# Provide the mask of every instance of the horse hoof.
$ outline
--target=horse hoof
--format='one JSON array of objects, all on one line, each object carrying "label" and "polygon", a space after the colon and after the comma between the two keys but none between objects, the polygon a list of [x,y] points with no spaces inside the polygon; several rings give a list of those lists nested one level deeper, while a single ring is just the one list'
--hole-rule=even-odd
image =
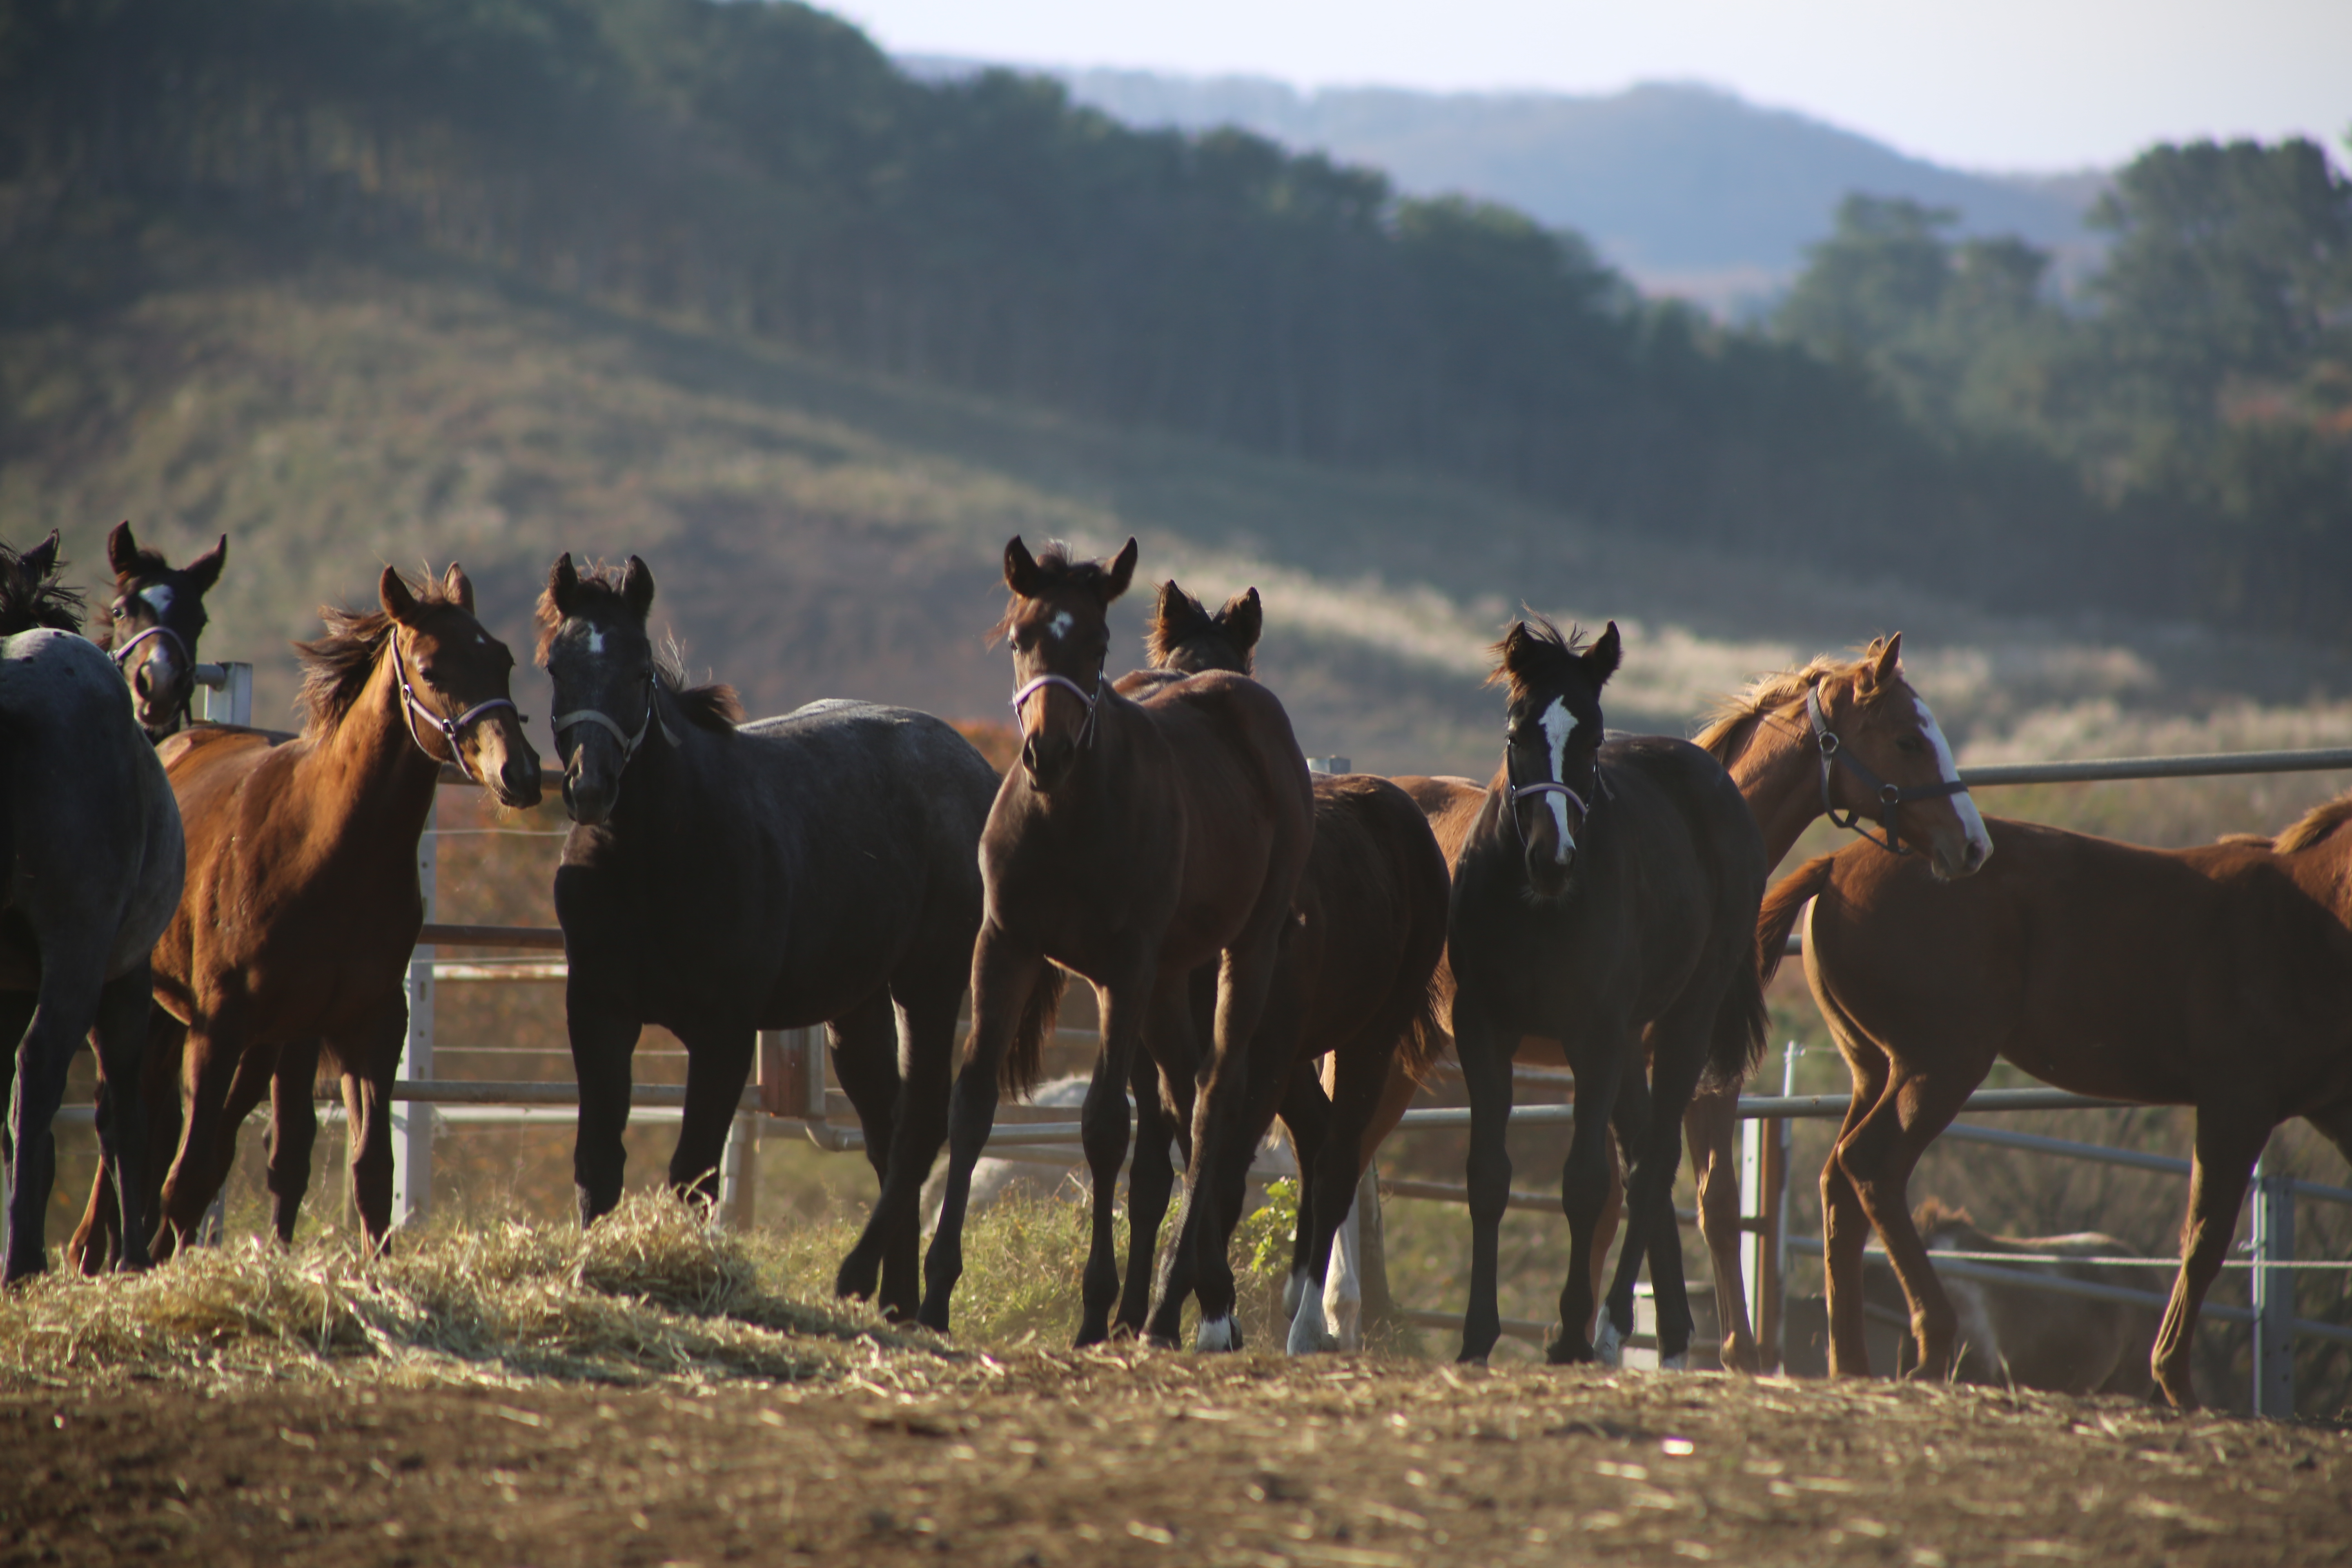
[{"label": "horse hoof", "polygon": [[1296,1356],[1334,1352],[1339,1348],[1339,1342],[1328,1332],[1319,1303],[1314,1303],[1310,1310],[1300,1311],[1293,1318],[1286,1346],[1286,1354]]},{"label": "horse hoof", "polygon": [[1675,1372],[1681,1372],[1688,1370],[1688,1353],[1687,1352],[1662,1357],[1658,1365],[1661,1371]]},{"label": "horse hoof", "polygon": [[1610,1314],[1603,1310],[1593,1347],[1593,1355],[1602,1365],[1612,1370],[1621,1368],[1622,1363],[1623,1341]]},{"label": "horse hoof", "polygon": [[1295,1320],[1307,1286],[1312,1282],[1304,1270],[1294,1268],[1289,1274],[1284,1286],[1283,1307],[1286,1317]]},{"label": "horse hoof", "polygon": [[1196,1350],[1202,1352],[1222,1352],[1240,1350],[1242,1343],[1242,1334],[1231,1314],[1213,1319],[1202,1321],[1196,1338]]}]

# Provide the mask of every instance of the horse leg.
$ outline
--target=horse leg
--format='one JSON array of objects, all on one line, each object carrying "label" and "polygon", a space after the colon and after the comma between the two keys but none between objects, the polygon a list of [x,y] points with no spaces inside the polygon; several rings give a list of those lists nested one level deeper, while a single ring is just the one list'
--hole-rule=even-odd
[{"label": "horse leg", "polygon": [[[1596,1050],[1568,1055],[1576,1077],[1571,1144],[1562,1173],[1562,1207],[1570,1227],[1570,1270],[1559,1300],[1559,1333],[1547,1350],[1547,1360],[1556,1365],[1595,1360],[1596,1351],[1584,1328],[1592,1320],[1598,1268],[1594,1244],[1610,1190],[1609,1150],[1610,1126],[1621,1088],[1624,1058],[1637,1049],[1627,1043],[1608,1042]],[[1602,1323],[1600,1342],[1612,1349],[1601,1358],[1613,1363],[1613,1336],[1620,1341],[1631,1327],[1631,1282],[1625,1286],[1626,1307],[1623,1324]],[[1623,1254],[1638,1267],[1639,1208]]]},{"label": "horse leg", "polygon": [[921,1189],[946,1141],[956,1041],[956,1019],[968,976],[959,967],[952,982],[920,994],[910,992],[898,995],[898,1060],[903,1071],[890,1168],[898,1176],[896,1194],[887,1172],[876,1210],[894,1226],[884,1261],[882,1303],[897,1321],[912,1321],[920,1305]]},{"label": "horse leg", "polygon": [[[1306,1090],[1294,1089],[1292,1102],[1312,1090],[1315,1110],[1324,1114],[1328,1125],[1313,1147],[1314,1175],[1311,1187],[1302,1190],[1300,1229],[1307,1240],[1306,1276],[1290,1322],[1286,1349],[1293,1355],[1340,1348],[1329,1321],[1326,1294],[1333,1242],[1357,1198],[1360,1176],[1356,1166],[1364,1131],[1378,1112],[1386,1089],[1395,1040],[1377,1037],[1350,1038],[1334,1051],[1333,1098],[1326,1100],[1319,1082],[1301,1072]],[[1308,1168],[1308,1152],[1301,1147],[1301,1173]],[[1360,1316],[1356,1333],[1360,1343]]]},{"label": "horse leg", "polygon": [[583,1229],[618,1205],[623,1188],[626,1156],[624,1137],[629,1116],[633,1056],[643,1025],[602,1004],[583,989],[575,971],[565,995],[567,1032],[580,1097],[573,1163],[577,1212]]},{"label": "horse leg", "polygon": [[1680,1232],[1672,1200],[1672,1184],[1683,1160],[1684,1119],[1705,1064],[1708,1031],[1717,1007],[1712,995],[1703,1008],[1676,1007],[1649,1031],[1652,1063],[1651,1101],[1647,1121],[1633,1141],[1635,1154],[1627,1185],[1627,1236],[1611,1295],[1611,1314],[1622,1329],[1631,1329],[1634,1277],[1642,1256],[1646,1255],[1652,1279],[1660,1367],[1668,1371],[1685,1367],[1693,1323],[1684,1271]]},{"label": "horse leg", "polygon": [[715,1026],[698,1023],[679,1034],[688,1056],[686,1096],[679,1133],[667,1179],[671,1191],[705,1209],[716,1206],[719,1194],[719,1170],[730,1128],[740,1112],[756,1044],[756,1030],[750,1026]]},{"label": "horse leg", "polygon": [[[242,1033],[216,1016],[204,1026],[186,1029],[180,1095],[181,1110],[179,1142],[151,1218],[153,1228],[151,1245],[155,1262],[168,1261],[184,1240],[194,1237],[223,1179],[219,1157],[224,1110],[238,1068],[239,1049],[230,1043]],[[226,1131],[233,1157],[234,1127]]]},{"label": "horse leg", "polygon": [[[1158,1244],[1173,1190],[1175,1168],[1170,1152],[1189,1102],[1197,1058],[1192,1037],[1195,1016],[1189,1004],[1190,976],[1182,985],[1163,986],[1148,1035],[1150,1049],[1136,1053],[1129,1073],[1135,1109],[1135,1145],[1129,1167],[1129,1242],[1128,1266],[1112,1331],[1139,1338],[1146,1325],[1156,1268]],[[1163,1079],[1182,1096],[1180,1107],[1162,1088]],[[1106,1070],[1106,1058],[1097,1058],[1097,1073]]]},{"label": "horse leg", "polygon": [[142,1078],[152,1007],[151,967],[143,961],[103,987],[92,1037],[100,1069],[97,1121],[101,1153],[101,1170],[114,1172],[114,1213],[108,1217],[115,1239],[109,1260],[125,1269],[142,1269],[150,1265],[145,1214],[148,1152]]},{"label": "horse leg", "polygon": [[318,1124],[315,1087],[322,1043],[316,1037],[290,1043],[280,1051],[270,1089],[272,1113],[267,1182],[272,1199],[272,1225],[282,1245],[292,1247],[299,1212],[310,1184]]},{"label": "horse leg", "polygon": [[984,924],[975,947],[971,973],[972,1028],[966,1062],[954,1082],[949,1117],[949,1172],[937,1228],[924,1264],[925,1288],[918,1316],[922,1324],[942,1333],[949,1331],[951,1295],[962,1268],[961,1235],[969,1198],[971,1173],[988,1141],[999,1093],[997,1076],[1034,986],[1042,978],[1045,961],[1040,950],[1014,939],[992,921]]},{"label": "horse leg", "polygon": [[1883,1049],[1863,1034],[1818,988],[1814,995],[1848,1066],[1852,1087],[1849,1106],[1820,1177],[1824,1234],[1824,1286],[1829,1370],[1832,1376],[1869,1376],[1866,1306],[1864,1286],[1864,1255],[1871,1231],[1870,1219],[1840,1152],[1886,1095],[1893,1065]]},{"label": "horse leg", "polygon": [[[143,1137],[138,1194],[141,1226],[137,1243],[141,1256],[147,1256],[160,1207],[163,1179],[176,1155],[181,1135],[182,1111],[179,1085],[184,1052],[185,1026],[152,1001],[138,1071],[126,1084],[110,1083],[106,1077],[104,1051],[100,1054],[100,1093],[136,1096],[140,1101]],[[83,1217],[68,1245],[68,1266],[90,1276],[118,1263],[128,1254],[125,1235],[119,1227],[126,1209],[116,1173],[102,1152]]]},{"label": "horse leg", "polygon": [[[1246,1205],[1251,1170],[1276,1117],[1284,1106],[1295,1102],[1300,1083],[1312,1087],[1315,1106],[1323,1101],[1309,1062],[1299,1060],[1302,1017],[1296,975],[1279,970],[1263,1009],[1245,1068],[1246,1078],[1236,1127],[1225,1143],[1211,1180],[1213,1208],[1201,1244],[1229,1262],[1233,1237]],[[1227,1348],[1242,1348],[1242,1334],[1237,1320],[1232,1326]],[[1311,1203],[1311,1184],[1302,1167],[1302,1205]],[[1301,1207],[1297,1229],[1304,1231],[1312,1208]],[[1321,1134],[1310,1128],[1309,1140],[1319,1148]],[[1299,1113],[1312,1119],[1312,1109]]]},{"label": "horse leg", "polygon": [[[1317,1268],[1314,1217],[1318,1178],[1315,1168],[1323,1162],[1326,1142],[1332,1137],[1332,1102],[1312,1064],[1303,1062],[1296,1065],[1278,1112],[1289,1136],[1297,1170],[1292,1268],[1283,1293],[1285,1317],[1295,1326],[1310,1281],[1318,1294],[1328,1282],[1330,1265],[1328,1248]],[[1360,1290],[1346,1300],[1360,1300]]]},{"label": "horse leg", "polygon": [[45,1217],[54,1177],[54,1136],[50,1125],[63,1100],[67,1072],[75,1046],[89,1031],[95,1010],[84,997],[96,992],[58,965],[45,969],[40,996],[12,996],[0,1026],[15,1042],[15,1093],[0,1128],[8,1181],[5,1281],[10,1283],[46,1269]]},{"label": "horse leg", "polygon": [[896,1121],[902,1091],[889,994],[882,989],[828,1023],[828,1044],[835,1074],[858,1118],[867,1159],[880,1184],[875,1205],[858,1239],[836,1273],[835,1295],[863,1299],[876,1296],[881,1275],[889,1273],[889,1289],[881,1292],[884,1313],[895,1320],[909,1314],[910,1280],[900,1278],[899,1213],[893,1202],[903,1205],[903,1194],[892,1192],[888,1176],[895,1164]]},{"label": "horse leg", "polygon": [[373,1018],[348,1036],[326,1039],[321,1047],[341,1065],[341,1085],[349,1126],[348,1170],[362,1231],[363,1252],[373,1257],[387,1249],[393,1225],[394,1166],[391,1118],[391,1098],[406,1037],[407,1012],[405,994],[394,990]]},{"label": "horse leg", "polygon": [[2220,1271],[2234,1233],[2253,1166],[2275,1125],[2263,1113],[2232,1107],[2200,1106],[2194,1140],[2189,1199],[2183,1230],[2181,1264],[2153,1347],[2150,1366],[2157,1384],[2175,1408],[2189,1410],[2198,1406],[2192,1374],[2193,1333],[2203,1297]]},{"label": "horse leg", "polygon": [[1897,1062],[1890,1087],[1857,1128],[1839,1141],[1835,1156],[1853,1185],[1863,1208],[1884,1242],[1890,1263],[1911,1304],[1913,1334],[1919,1350],[1921,1376],[1944,1381],[1953,1373],[1958,1320],[1910,1216],[1907,1196],[1908,1176],[1926,1149],[1951,1121],[1984,1076],[1981,1067],[1971,1072],[1966,1064],[1932,1072],[1913,1071]]},{"label": "horse leg", "polygon": [[1712,1260],[1720,1337],[1719,1358],[1724,1370],[1754,1373],[1762,1370],[1763,1362],[1752,1325],[1742,1277],[1738,1144],[1739,1127],[1738,1085],[1704,1089],[1696,1095],[1684,1117],[1697,1196],[1698,1226]]},{"label": "horse leg", "polygon": [[1129,1121],[1127,1090],[1147,1013],[1153,1005],[1151,971],[1148,962],[1137,960],[1119,979],[1098,986],[1103,1047],[1082,1112],[1081,1137],[1092,1180],[1089,1255],[1082,1282],[1083,1311],[1075,1344],[1083,1347],[1108,1339],[1110,1315],[1118,1299],[1120,1278],[1115,1246],[1114,1221],[1118,1174],[1129,1151]]},{"label": "horse leg", "polygon": [[[1453,1010],[1456,1050],[1469,1100],[1470,1134],[1465,1176],[1472,1236],[1470,1279],[1459,1361],[1485,1362],[1500,1333],[1497,1287],[1500,1222],[1507,1205],[1512,1167],[1505,1138],[1512,1098],[1510,1058],[1492,1022],[1458,994]],[[1579,1094],[1580,1116],[1585,1098]]]}]

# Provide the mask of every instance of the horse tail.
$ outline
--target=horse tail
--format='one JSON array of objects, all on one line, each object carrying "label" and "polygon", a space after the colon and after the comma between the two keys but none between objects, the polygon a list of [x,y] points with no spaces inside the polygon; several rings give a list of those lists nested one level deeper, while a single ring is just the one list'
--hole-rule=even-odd
[{"label": "horse tail", "polygon": [[1769,1030],[1769,1019],[1757,956],[1751,952],[1735,971],[1730,984],[1720,1002],[1709,1047],[1706,1077],[1719,1085],[1734,1089],[1745,1083],[1761,1056]]},{"label": "horse tail", "polygon": [[1391,784],[1381,797],[1391,805],[1389,839],[1411,928],[1400,967],[1402,974],[1421,976],[1411,994],[1410,1007],[1399,1032],[1398,1063],[1415,1083],[1424,1082],[1450,1039],[1438,1018],[1446,996],[1443,980],[1450,920],[1451,870],[1423,812],[1403,792]]},{"label": "horse tail", "polygon": [[1043,1045],[1054,1031],[1067,979],[1066,971],[1047,961],[1031,991],[998,1073],[1000,1091],[1014,1099],[1024,1098],[1043,1077]]},{"label": "horse tail", "polygon": [[1822,890],[1829,881],[1834,856],[1825,854],[1806,862],[1769,891],[1760,906],[1758,921],[1759,979],[1768,984],[1777,972],[1798,917],[1807,902]]}]

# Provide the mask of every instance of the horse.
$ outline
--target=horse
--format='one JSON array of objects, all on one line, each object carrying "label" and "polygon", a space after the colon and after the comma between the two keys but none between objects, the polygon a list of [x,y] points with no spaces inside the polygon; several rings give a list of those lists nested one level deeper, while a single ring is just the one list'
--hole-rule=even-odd
[{"label": "horse", "polygon": [[1822,1177],[1832,1373],[1865,1373],[1860,1261],[1874,1226],[1908,1299],[1922,1373],[1945,1376],[1956,1355],[1957,1317],[1905,1205],[1905,1184],[1919,1156],[1980,1082],[1997,1055],[2061,1089],[2137,1103],[2192,1105],[2196,1112],[2191,1182],[2179,1268],[2150,1360],[2156,1385],[2175,1407],[2194,1407],[2190,1342],[2202,1297],[2221,1266],[2252,1166],[2276,1124],[2300,1114],[2352,1159],[2352,929],[2297,881],[2298,858],[2258,839],[2160,851],[2028,823],[1993,820],[2001,852],[1966,880],[1941,880],[1925,857],[1897,858],[1864,843],[1810,860],[1772,889],[1759,912],[1759,941],[1768,972],[1802,916],[1806,979],[1853,1074],[1853,1098]]},{"label": "horse", "polygon": [[986,910],[971,962],[973,1029],[950,1109],[950,1172],[940,1223],[926,1260],[921,1321],[944,1331],[961,1265],[961,1234],[971,1171],[988,1138],[1000,1086],[1018,1092],[1038,1077],[1034,1051],[1014,1051],[1014,1027],[1051,964],[1084,976],[1097,989],[1103,1045],[1082,1120],[1082,1141],[1094,1178],[1091,1238],[1077,1343],[1107,1340],[1120,1284],[1112,1229],[1116,1176],[1129,1138],[1126,1094],[1139,1039],[1146,1038],[1171,1079],[1194,1068],[1189,975],[1205,963],[1219,963],[1213,1047],[1197,1069],[1186,1192],[1145,1329],[1153,1342],[1173,1344],[1186,1296],[1199,1295],[1202,1350],[1237,1347],[1220,1190],[1230,1143],[1244,1139],[1249,1047],[1258,1030],[1316,826],[1314,786],[1281,703],[1250,678],[1220,670],[1160,682],[1131,699],[1105,681],[1108,606],[1129,586],[1139,551],[1131,539],[1110,563],[1075,560],[1058,544],[1034,557],[1017,536],[1005,547],[1004,576],[1012,599],[996,630],[1011,641],[1022,756],[996,794],[980,845]]},{"label": "horse", "polygon": [[[1938,1271],[1938,1278],[1954,1304],[1960,1335],[1951,1373],[1958,1381],[1981,1384],[2013,1385],[2074,1394],[2109,1394],[2142,1398],[2149,1388],[2148,1356],[2158,1324],[2154,1308],[2109,1300],[2057,1295],[2019,1284]],[[2137,1250],[2115,1237],[2091,1231],[2041,1237],[1997,1237],[1979,1228],[1969,1213],[1928,1197],[1917,1208],[1912,1221],[1930,1256],[1958,1254],[2018,1273],[2104,1284],[2112,1283],[2111,1272],[2093,1264],[2049,1259],[2138,1257]],[[1872,1306],[1898,1310],[1897,1321],[1907,1320],[1907,1303],[1883,1254],[1865,1253],[1865,1294]]]},{"label": "horse", "polygon": [[1681,1158],[1681,1119],[1703,1076],[1740,1082],[1762,1047],[1766,1019],[1753,942],[1768,867],[1753,814],[1717,761],[1686,741],[1663,737],[1604,737],[1599,694],[1622,657],[1615,623],[1588,647],[1538,616],[1515,623],[1496,646],[1493,681],[1508,686],[1507,748],[1454,867],[1448,951],[1455,987],[1451,1018],[1472,1112],[1467,1178],[1474,1247],[1460,1359],[1483,1362],[1500,1332],[1496,1297],[1499,1223],[1509,1194],[1510,1163],[1504,1138],[1512,1096],[1511,1059],[1524,1036],[1558,1039],[1577,1080],[1573,1135],[1561,1182],[1572,1241],[1558,1337],[1546,1349],[1554,1364],[1591,1361],[1592,1244],[1610,1184],[1606,1132],[1613,1117],[1633,1156],[1625,1194],[1627,1234],[1607,1301],[1603,1342],[1631,1333],[1634,1279],[1646,1252],[1655,1289],[1661,1363],[1678,1364],[1692,1331],[1670,1185]]},{"label": "horse", "polygon": [[[1359,1149],[1389,1077],[1424,1075],[1440,1039],[1431,984],[1444,950],[1449,884],[1448,866],[1418,805],[1392,783],[1366,775],[1316,775],[1314,847],[1297,889],[1296,927],[1284,942],[1265,1015],[1250,1048],[1252,1096],[1248,1145],[1234,1145],[1244,1166],[1279,1107],[1298,1154],[1301,1217],[1285,1303],[1292,1320],[1286,1347],[1294,1354],[1333,1347],[1322,1300],[1333,1238],[1355,1198]],[[1146,646],[1151,669],[1122,678],[1116,689],[1131,697],[1158,682],[1218,668],[1251,676],[1264,615],[1255,589],[1234,596],[1213,616],[1172,580],[1161,584]],[[1167,1148],[1159,1095],[1139,1086],[1137,1171]],[[1156,1238],[1157,1215],[1130,1196],[1130,1293]],[[1216,973],[1205,966],[1191,981],[1196,1028],[1213,1002]],[[1238,1217],[1238,1181],[1229,1171],[1220,1204],[1228,1225]],[[1180,1120],[1189,1088],[1188,1074],[1168,1076]],[[1313,1064],[1329,1060],[1333,1092],[1328,1099]]]},{"label": "horse", "polygon": [[107,625],[99,632],[98,646],[109,651],[131,686],[140,723],[152,741],[158,742],[186,725],[196,683],[197,647],[208,618],[202,600],[216,583],[226,562],[226,534],[214,550],[174,570],[160,552],[139,546],[127,519],[110,531],[107,540],[109,562],[117,575]]},{"label": "horse", "polygon": [[[273,1100],[268,1175],[277,1235],[289,1243],[308,1184],[317,1121],[312,1089],[320,1052],[338,1071],[352,1130],[350,1168],[365,1247],[380,1252],[392,1228],[389,1098],[406,1036],[405,974],[424,917],[415,852],[446,764],[489,788],[502,805],[527,808],[540,798],[539,765],[508,689],[513,658],[475,618],[472,583],[457,565],[416,590],[393,567],[381,574],[377,609],[322,608],[327,636],[294,646],[304,666],[302,733],[291,739],[241,728],[195,726],[168,738],[158,750],[187,828],[190,865],[184,899],[154,952],[155,1027],[143,1079],[152,1141],[175,1145],[155,1211],[154,1255],[166,1259],[193,1234],[232,1167],[237,1127],[266,1095]],[[103,1160],[70,1253],[87,1268],[106,1241],[103,1194],[122,1178]]]},{"label": "horse", "polygon": [[[945,721],[907,710],[845,700],[817,701],[782,717],[742,724],[731,688],[686,685],[674,649],[657,649],[647,629],[656,581],[643,560],[580,572],[568,553],[555,561],[538,605],[539,658],[551,678],[570,828],[553,890],[567,953],[566,1024],[582,1099],[573,1163],[579,1220],[585,1227],[614,1208],[622,1194],[633,1051],[647,1023],[672,1029],[688,1052],[688,1098],[667,1178],[673,1189],[708,1202],[761,1030],[826,1024],[835,1073],[856,1110],[881,1193],[835,1283],[841,1294],[871,1297],[902,1318],[917,1310],[920,1184],[943,1140],[956,1022],[982,907],[977,846],[998,782],[987,762]],[[1024,1024],[1025,1050],[1051,1023],[1050,1003]]]},{"label": "horse", "polygon": [[[61,1103],[72,1056],[87,1035],[114,1084],[136,1085],[149,1026],[149,952],[179,901],[185,863],[181,823],[163,769],[139,727],[125,687],[102,652],[80,637],[80,595],[49,579],[58,566],[56,533],[22,555],[0,545],[0,864],[6,865],[5,901],[0,901],[0,1036],[14,1044],[13,1091],[0,1137],[8,1185],[5,1281],[11,1283],[46,1269],[46,1215],[55,1178],[54,1116]],[[142,1162],[141,1109],[136,1094],[100,1091],[96,1125],[102,1151],[134,1173]],[[129,1268],[148,1264],[137,1183],[124,1188],[114,1219],[129,1241],[113,1260]]]},{"label": "horse", "polygon": [[[1951,749],[1927,703],[1901,673],[1901,633],[1874,640],[1851,660],[1819,657],[1799,668],[1763,677],[1716,707],[1694,742],[1723,764],[1748,803],[1762,832],[1768,865],[1778,865],[1813,821],[1822,816],[1878,843],[1888,855],[1920,854],[1947,879],[1972,874],[1993,850],[1984,822],[1959,781]],[[1703,1083],[1685,1116],[1702,1234],[1712,1258],[1725,1369],[1755,1372],[1762,1366],[1741,1281],[1738,1170],[1738,1083]],[[1863,819],[1877,819],[1876,837]]]}]

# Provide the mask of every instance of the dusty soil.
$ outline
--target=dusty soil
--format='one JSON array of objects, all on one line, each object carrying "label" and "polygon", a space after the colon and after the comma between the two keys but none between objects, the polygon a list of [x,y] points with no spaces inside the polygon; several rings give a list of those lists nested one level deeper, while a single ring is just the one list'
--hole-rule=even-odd
[{"label": "dusty soil", "polygon": [[0,1398],[0,1563],[111,1563],[139,1557],[224,1563],[668,1563],[950,1561],[966,1563],[1484,1563],[1502,1561],[1991,1563],[2055,1560],[2185,1563],[2330,1562],[2352,1557],[2352,1433],[2342,1427],[2168,1415],[2123,1402],[1917,1386],[1530,1370],[1475,1371],[1341,1358],[1302,1366],[1253,1354],[1213,1361],[1126,1349],[958,1359],[914,1375],[896,1358],[823,1385],[405,1387],[310,1383],[209,1393],[148,1384]]}]

